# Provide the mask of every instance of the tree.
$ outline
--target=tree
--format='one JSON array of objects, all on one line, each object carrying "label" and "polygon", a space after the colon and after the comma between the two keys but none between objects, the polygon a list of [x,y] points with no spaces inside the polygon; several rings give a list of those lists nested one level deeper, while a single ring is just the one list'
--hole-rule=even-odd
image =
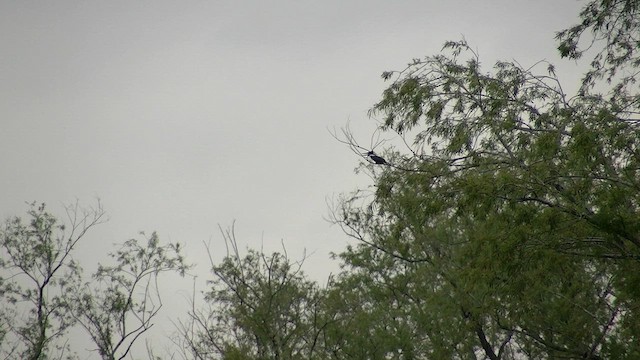
[{"label": "tree", "polygon": [[160,273],[167,272],[176,272],[183,276],[189,267],[180,253],[180,243],[160,245],[159,236],[154,232],[146,240],[146,244],[141,244],[135,239],[131,239],[124,243],[118,251],[109,255],[117,263],[112,266],[100,265],[91,280],[75,286],[67,293],[74,317],[90,336],[102,358],[106,360],[124,359],[130,352],[136,340],[153,326],[153,320],[163,306],[157,281]]},{"label": "tree", "polygon": [[89,229],[102,222],[105,214],[99,202],[96,208],[87,210],[80,209],[77,204],[65,208],[70,224],[69,228],[59,222],[55,217],[47,211],[44,203],[39,205],[32,203],[27,213],[29,217],[28,223],[18,216],[8,219],[0,233],[0,244],[2,248],[2,255],[0,259],[0,291],[2,306],[1,326],[2,356],[6,358],[36,359],[45,359],[55,345],[60,358],[69,350],[65,343],[57,343],[73,323],[73,319],[69,312],[69,305],[64,296],[64,290],[69,282],[80,277],[80,269],[71,256],[76,245],[86,234]]},{"label": "tree", "polygon": [[189,313],[189,320],[179,323],[180,338],[177,342],[188,350],[184,357],[197,359],[317,359],[320,354],[320,332],[326,324],[322,311],[323,294],[314,282],[308,280],[301,270],[302,261],[292,262],[285,253],[268,254],[250,249],[245,256],[240,256],[233,228],[223,232],[227,247],[227,255],[218,266],[212,263],[213,280],[209,281],[210,289],[204,296],[208,306],[203,309],[195,308]]},{"label": "tree", "polygon": [[[551,64],[541,62],[528,69],[514,62],[498,62],[489,74],[481,69],[479,56],[463,41],[446,43],[442,54],[412,61],[404,70],[384,72],[383,78],[391,83],[370,113],[383,118],[379,131],[396,134],[405,146],[387,148],[384,155],[389,166],[368,165],[376,187],[372,196],[359,202],[361,191],[344,200],[333,219],[360,243],[341,254],[351,272],[369,273],[374,282],[368,288],[387,287],[388,301],[399,296],[407,309],[403,320],[426,345],[416,354],[397,358],[557,358],[635,358],[640,356],[638,319],[640,258],[640,179],[639,94],[631,89],[639,63],[636,54],[639,29],[638,1],[591,1],[581,14],[581,24],[559,33],[561,55],[579,58],[579,37],[590,27],[604,46],[583,81],[580,91],[574,95],[565,93]],[[599,94],[603,85],[593,83],[606,69],[612,87],[607,96]],[[362,149],[349,133],[346,140],[355,149]]]},{"label": "tree", "polygon": [[69,345],[68,332],[71,328],[79,326],[84,329],[96,345],[102,359],[125,359],[133,345],[151,326],[162,305],[157,279],[160,273],[170,271],[182,274],[188,268],[181,254],[179,244],[161,245],[156,232],[149,236],[145,245],[133,239],[126,242],[111,256],[116,262],[111,266],[100,265],[91,280],[85,280],[83,270],[73,256],[74,248],[90,229],[104,221],[105,213],[99,202],[95,208],[82,209],[76,204],[66,208],[69,226],[63,224],[42,205],[31,204],[26,221],[17,216],[7,220],[0,232],[1,255],[0,260],[0,345],[0,358],[40,360],[49,359],[78,358]]}]

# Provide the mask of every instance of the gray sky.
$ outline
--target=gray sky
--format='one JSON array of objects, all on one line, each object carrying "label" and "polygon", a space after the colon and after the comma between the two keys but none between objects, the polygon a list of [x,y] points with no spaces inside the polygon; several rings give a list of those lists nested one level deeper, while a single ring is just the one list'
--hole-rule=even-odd
[{"label": "gray sky", "polygon": [[[185,242],[189,259],[200,266],[194,271],[205,278],[209,268],[202,241],[209,241],[222,257],[222,239],[217,228],[235,221],[239,244],[274,251],[283,241],[291,257],[298,258],[306,248],[308,255],[306,271],[316,279],[323,280],[337,266],[328,259],[328,252],[343,250],[348,238],[323,219],[329,213],[326,199],[368,185],[369,178],[352,172],[359,159],[330,136],[327,130],[343,126],[348,122],[365,145],[376,123],[365,115],[385,87],[379,75],[384,70],[400,69],[413,58],[436,54],[444,41],[466,38],[479,52],[487,71],[495,59],[514,60],[528,66],[543,58],[555,62],[561,76],[573,81],[574,64],[557,60],[553,33],[573,23],[582,3],[572,0],[428,1],[16,1],[0,0],[0,154],[2,158],[0,217],[24,213],[26,201],[45,201],[53,212],[61,213],[61,204],[78,200],[88,206],[99,196],[111,220],[90,233],[76,255],[89,268],[117,243],[135,236],[139,230],[158,231],[161,239]],[[176,294],[181,291],[170,288],[165,293]]]}]

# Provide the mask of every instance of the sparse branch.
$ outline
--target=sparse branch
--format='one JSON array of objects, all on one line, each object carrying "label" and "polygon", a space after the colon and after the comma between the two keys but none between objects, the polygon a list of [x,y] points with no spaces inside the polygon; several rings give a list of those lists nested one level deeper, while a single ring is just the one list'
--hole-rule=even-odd
[{"label": "sparse branch", "polygon": [[135,238],[125,242],[119,250],[109,255],[117,262],[114,266],[99,265],[98,269],[94,276],[100,283],[105,284],[106,288],[94,287],[87,284],[77,288],[74,297],[78,301],[73,315],[91,335],[99,350],[100,355],[104,360],[125,359],[131,352],[132,346],[153,326],[152,322],[162,308],[162,302],[157,280],[159,273],[174,272],[181,275],[189,268],[181,254],[179,244],[160,245],[158,235],[154,233],[146,239],[146,244],[141,246]]}]

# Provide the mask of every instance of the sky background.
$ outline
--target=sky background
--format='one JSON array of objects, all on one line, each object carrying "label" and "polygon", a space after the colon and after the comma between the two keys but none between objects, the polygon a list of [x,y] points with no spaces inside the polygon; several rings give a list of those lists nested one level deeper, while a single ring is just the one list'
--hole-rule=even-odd
[{"label": "sky background", "polygon": [[[23,214],[29,201],[46,202],[52,212],[63,215],[63,205],[79,200],[81,205],[92,206],[99,197],[111,220],[93,230],[78,247],[76,256],[89,270],[118,244],[142,232],[157,231],[161,239],[182,242],[202,289],[210,268],[203,244],[209,241],[217,259],[224,255],[224,243],[217,226],[228,227],[234,222],[239,246],[277,250],[283,245],[294,260],[307,251],[306,272],[321,283],[337,266],[328,253],[341,251],[350,240],[327,221],[330,199],[372,183],[366,175],[353,173],[361,159],[328,133],[349,123],[358,140],[366,146],[377,123],[366,112],[379,98],[385,84],[380,78],[381,71],[402,69],[411,59],[437,54],[445,41],[465,38],[478,52],[487,72],[495,60],[516,60],[526,67],[544,58],[555,63],[560,78],[573,85],[579,74],[574,63],[557,59],[553,34],[573,23],[583,2],[567,0],[286,1],[0,1],[0,155],[2,159],[0,217]],[[170,312],[164,317],[181,317],[190,279],[163,288]]]}]

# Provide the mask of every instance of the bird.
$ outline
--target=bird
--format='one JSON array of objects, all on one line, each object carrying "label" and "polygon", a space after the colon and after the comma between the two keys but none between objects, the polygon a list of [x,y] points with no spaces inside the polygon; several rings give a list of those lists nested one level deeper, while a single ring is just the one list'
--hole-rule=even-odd
[{"label": "bird", "polygon": [[382,165],[386,165],[388,164],[385,159],[377,155],[372,151],[370,151],[365,154],[376,164]]}]

